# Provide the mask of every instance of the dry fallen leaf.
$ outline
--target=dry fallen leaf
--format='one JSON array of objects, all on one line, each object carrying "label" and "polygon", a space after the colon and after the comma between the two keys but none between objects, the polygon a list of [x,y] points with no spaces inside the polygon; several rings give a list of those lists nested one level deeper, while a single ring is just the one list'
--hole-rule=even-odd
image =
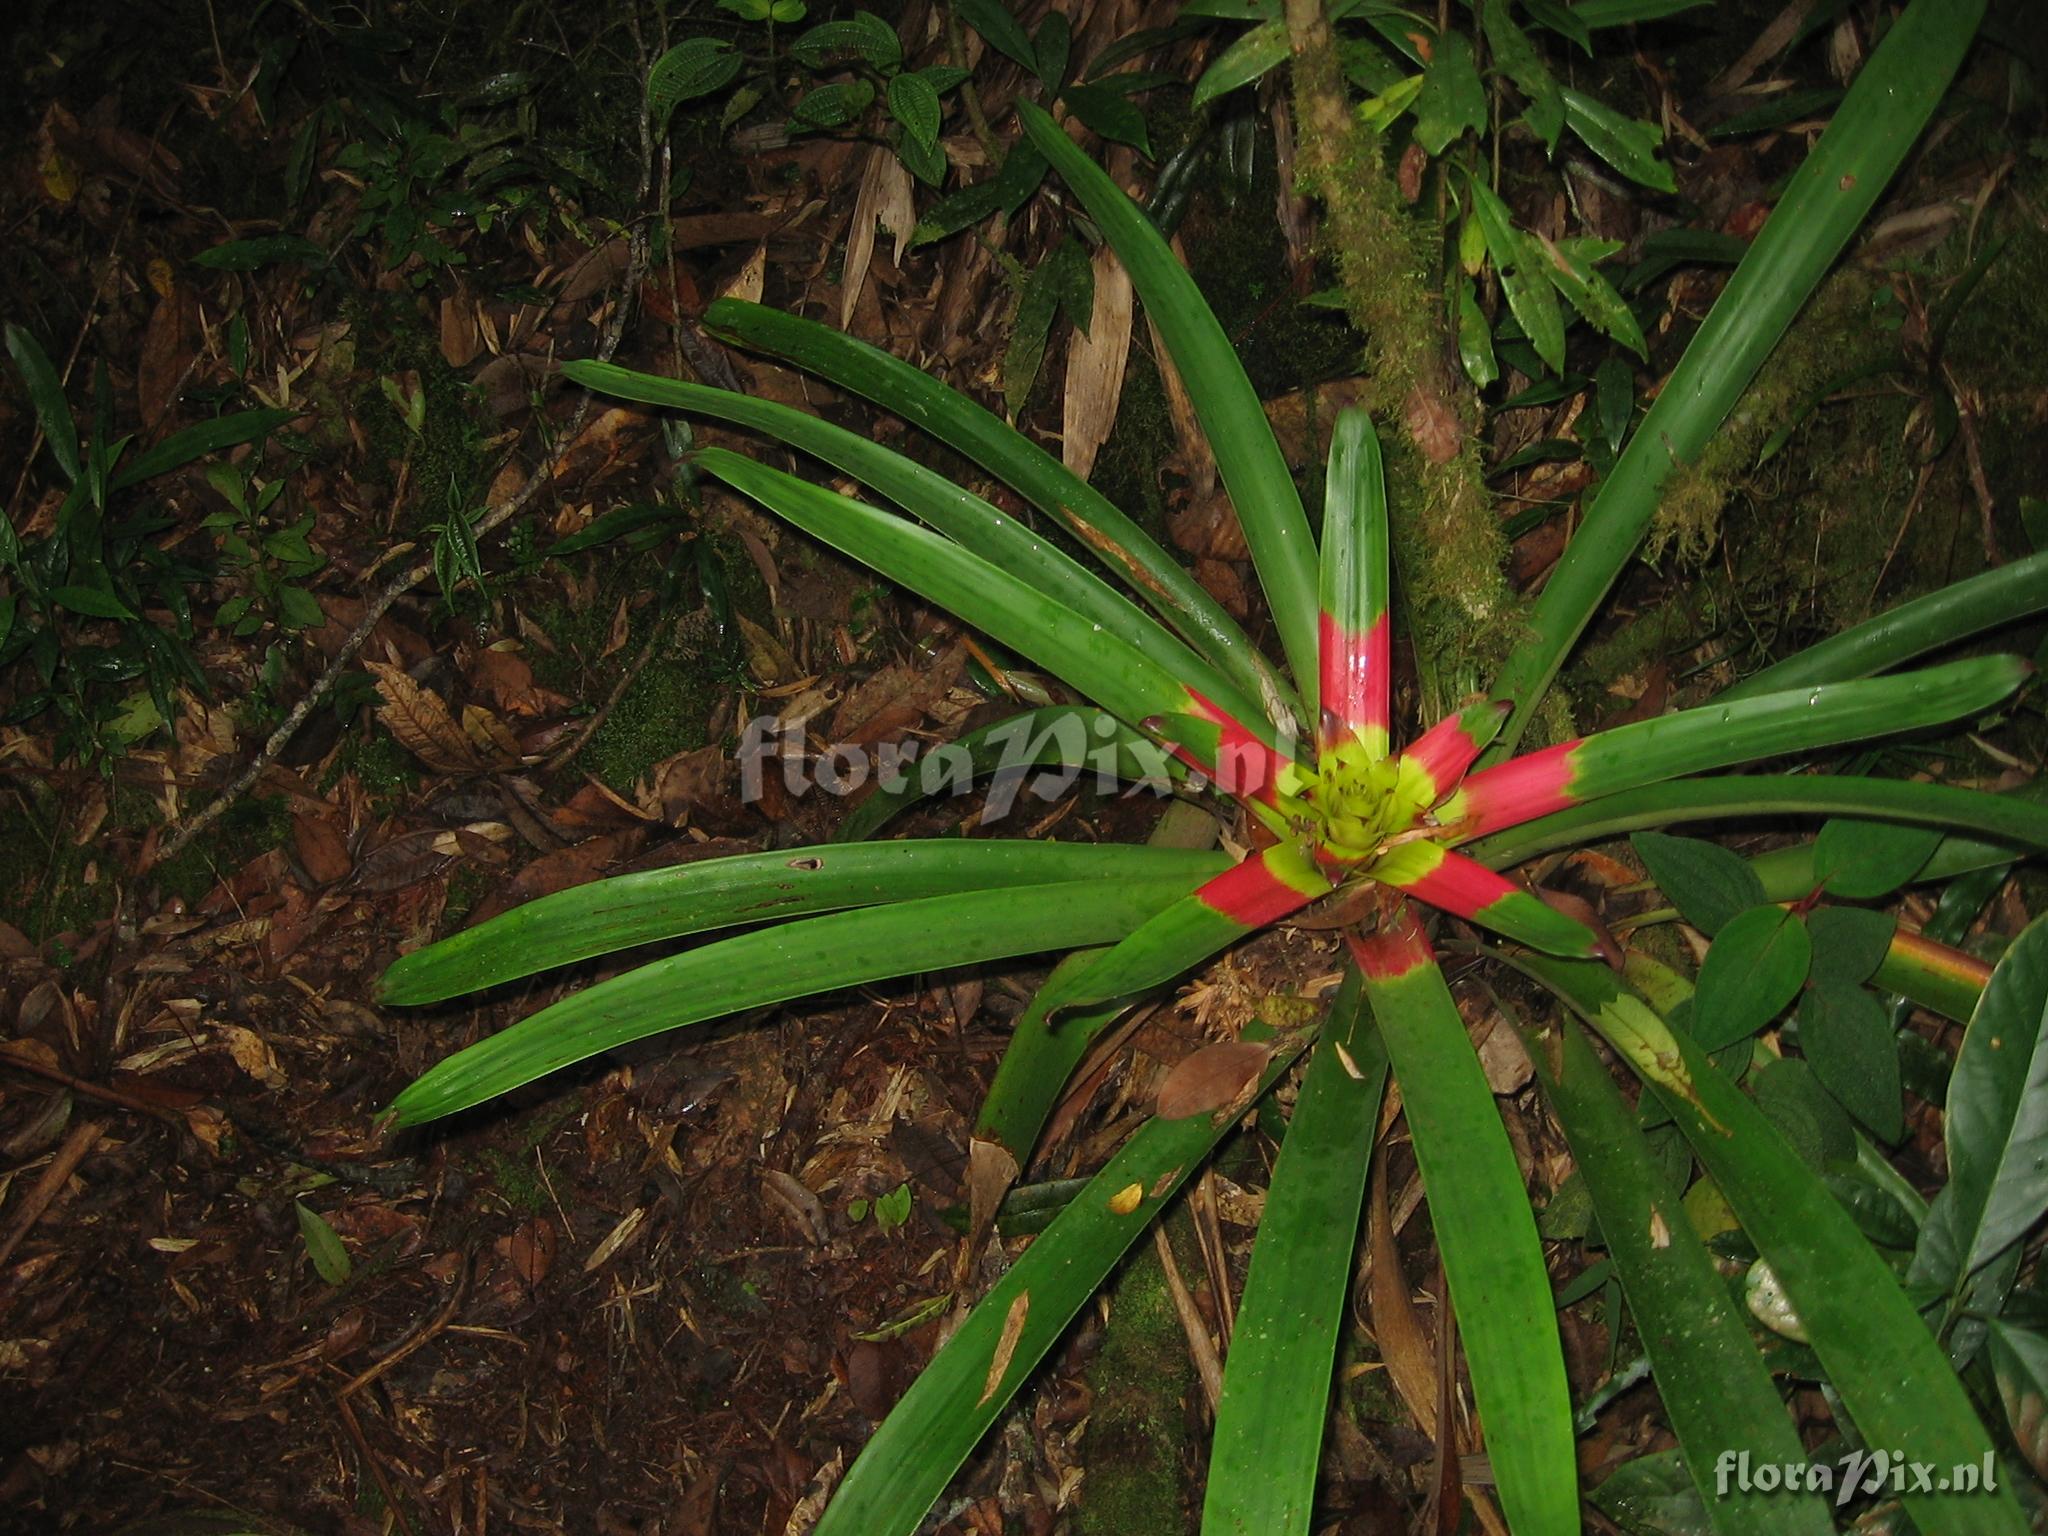
[{"label": "dry fallen leaf", "polygon": [[977,1408],[992,1399],[1000,1388],[1028,1318],[1030,1293],[1026,1290],[1019,1292],[1010,1305],[991,1360],[983,1391],[976,1404]]},{"label": "dry fallen leaf", "polygon": [[894,258],[897,263],[917,222],[910,173],[890,147],[879,144],[872,146],[858,192],[847,237],[839,324],[846,330],[865,283],[873,252],[877,224],[888,231],[895,241]]},{"label": "dry fallen leaf", "polygon": [[1074,335],[1068,347],[1063,414],[1062,458],[1066,468],[1085,481],[1114,424],[1123,389],[1133,318],[1133,292],[1129,276],[1107,242],[1093,257],[1094,296],[1088,332]]},{"label": "dry fallen leaf", "polygon": [[438,696],[420,687],[403,669],[390,663],[370,660],[363,664],[376,677],[384,703],[377,711],[378,717],[399,743],[433,771],[447,773],[477,772],[481,765],[469,741]]},{"label": "dry fallen leaf", "polygon": [[1155,1109],[1161,1118],[1176,1119],[1221,1109],[1235,1100],[1248,1083],[1256,1079],[1271,1055],[1267,1045],[1238,1041],[1211,1044],[1187,1056],[1170,1071],[1159,1087]]}]

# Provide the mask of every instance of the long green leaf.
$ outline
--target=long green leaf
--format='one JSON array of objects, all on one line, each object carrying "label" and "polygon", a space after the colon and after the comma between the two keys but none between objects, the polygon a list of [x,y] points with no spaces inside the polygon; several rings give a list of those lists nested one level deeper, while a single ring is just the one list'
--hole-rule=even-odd
[{"label": "long green leaf", "polygon": [[904,418],[996,475],[1036,507],[1065,525],[1097,559],[1124,578],[1136,593],[1245,694],[1263,700],[1269,693],[1292,710],[1300,708],[1291,689],[1262,657],[1241,628],[1172,555],[1114,505],[1047,452],[994,415],[936,379],[874,347],[818,323],[755,304],[723,298],[706,309],[705,323],[715,334],[742,347],[784,359]]},{"label": "long green leaf", "polygon": [[1021,579],[1212,698],[1235,718],[1247,719],[1260,709],[1173,633],[1072,558],[977,495],[870,439],[784,405],[702,385],[635,372],[609,363],[578,361],[563,365],[564,376],[600,392],[645,403],[686,410],[754,428],[822,460],[859,479],[956,543]]},{"label": "long green leaf", "polygon": [[1827,1536],[1834,1529],[1824,1501],[1809,1494],[1716,1488],[1714,1472],[1725,1454],[1747,1455],[1755,1465],[1797,1465],[1807,1458],[1794,1424],[1715,1266],[1660,1165],[1652,1158],[1633,1110],[1624,1102],[1604,1065],[1574,1026],[1568,1022],[1536,1030],[1527,1043],[1546,1095],[1570,1145],[1656,1378],[1657,1391],[1685,1453],[1686,1464],[1718,1536]]},{"label": "long green leaf", "polygon": [[1016,111],[1032,142],[1067,182],[1123,262],[1184,383],[1234,505],[1311,726],[1315,719],[1318,645],[1316,549],[1295,483],[1237,353],[1189,274],[1142,210],[1039,107],[1020,101]]},{"label": "long green leaf", "polygon": [[2048,550],[1955,583],[1908,602],[1759,671],[1715,696],[1718,703],[1780,690],[1872,676],[1944,646],[2048,609]]},{"label": "long green leaf", "polygon": [[401,1124],[415,1124],[473,1106],[599,1052],[667,1030],[833,989],[997,958],[1117,941],[1186,891],[1185,876],[1155,875],[973,891],[835,913],[751,931],[667,958],[578,992],[439,1063],[400,1093],[391,1108]]},{"label": "long green leaf", "polygon": [[[1757,775],[1686,779],[1608,795],[1476,840],[1465,851],[1483,863],[1505,868],[1546,852],[1652,827],[1687,822],[1782,814],[1860,815],[1971,832],[2010,847],[1998,857],[2011,858],[2009,848],[2048,850],[2048,807],[2012,797],[1950,786],[1861,777],[1824,775],[1778,776]],[[1813,889],[1810,880],[1798,894]]]},{"label": "long green leaf", "polygon": [[290,409],[258,409],[219,417],[176,432],[122,464],[111,477],[110,488],[119,489],[144,482],[206,455],[261,438],[307,413]]},{"label": "long green leaf", "polygon": [[1388,1069],[1386,1051],[1364,1005],[1361,974],[1353,967],[1338,994],[1308,1069],[1275,1166],[1235,1323],[1216,1420],[1202,1520],[1203,1536],[1296,1536],[1309,1530],[1318,1463],[1328,1417],[1327,1390],[1346,1301],[1364,1192]]},{"label": "long green leaf", "polygon": [[[1598,964],[1520,955],[1510,961],[1555,991],[1621,1054],[1670,1111],[1703,1165],[1776,1276],[1865,1444],[1906,1449],[1912,1459],[1946,1467],[1981,1466],[1994,1448],[1951,1366],[1891,1270],[1861,1235],[1850,1215],[1748,1096],[1712,1066],[1704,1054]],[[1904,1505],[1922,1529],[1950,1536],[2018,1536],[2029,1528],[2008,1487],[1995,1492],[1950,1497],[1907,1491]]]},{"label": "long green leaf", "polygon": [[1565,1533],[1580,1529],[1571,1408],[1549,1280],[1527,1193],[1490,1088],[1443,976],[1406,909],[1390,932],[1352,944],[1364,974],[1366,991],[1398,1081],[1464,1348],[1500,1498],[1511,1527],[1522,1533]]},{"label": "long green leaf", "polygon": [[1914,0],[1858,73],[1840,109],[1797,173],[1602,486],[1529,616],[1532,637],[1508,660],[1494,692],[1516,711],[1490,753],[1494,761],[1511,754],[1527,726],[1531,709],[1643,537],[1666,479],[1679,465],[1693,463],[1878,199],[1937,106],[1977,31],[1986,0]]},{"label": "long green leaf", "polygon": [[1966,1030],[1950,1081],[1943,1123],[1950,1175],[1949,1196],[1961,1280],[1990,1261],[2031,1227],[2048,1207],[2048,917],[2032,923],[1998,961]]},{"label": "long green leaf", "polygon": [[1774,693],[1728,705],[1710,704],[1617,728],[1472,773],[1437,813],[1446,824],[1460,823],[1459,838],[1472,838],[1586,801],[1660,781],[1755,760],[1945,724],[1986,711],[2010,696],[2032,672],[2031,665],[2014,656],[1989,656],[1891,676]]},{"label": "long green leaf", "polygon": [[962,892],[1086,879],[1180,877],[1190,890],[1229,864],[1224,854],[1144,847],[945,838],[850,846],[819,846],[720,858],[599,880],[541,897],[395,961],[379,983],[378,1001],[386,1007],[427,1004],[636,945],[737,925]]},{"label": "long green leaf", "polygon": [[[1228,1112],[1148,1122],[1047,1228],[977,1305],[904,1395],[849,1469],[816,1528],[813,1536],[911,1536],[954,1474],[1037,1364],[1124,1254],[1238,1118]],[[1282,1048],[1268,1066],[1255,1091],[1268,1089],[1293,1058],[1293,1050]]]},{"label": "long green leaf", "polygon": [[5,344],[22,379],[46,441],[66,480],[75,483],[80,477],[79,443],[76,425],[53,363],[31,332],[11,322],[4,327]]},{"label": "long green leaf", "polygon": [[[926,529],[725,450],[705,449],[696,458],[698,466],[834,547],[972,623],[1004,645],[1031,658],[1130,724],[1194,711],[1198,702],[1184,682],[1020,579]],[[1262,716],[1240,722],[1270,745],[1274,734]]]}]

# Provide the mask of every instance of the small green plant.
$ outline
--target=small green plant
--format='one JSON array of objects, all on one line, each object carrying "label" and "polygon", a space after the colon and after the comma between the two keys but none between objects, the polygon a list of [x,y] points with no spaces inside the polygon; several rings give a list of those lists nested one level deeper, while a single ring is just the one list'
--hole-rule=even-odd
[{"label": "small green plant", "polygon": [[327,558],[308,542],[316,518],[309,512],[286,524],[272,515],[288,483],[281,476],[265,483],[256,480],[250,464],[223,463],[208,468],[207,481],[229,505],[227,510],[210,514],[201,525],[216,533],[224,565],[249,589],[223,601],[215,616],[215,624],[239,638],[255,635],[269,621],[288,631],[316,628],[326,621],[318,600],[300,583],[325,568]]},{"label": "small green plant", "polygon": [[[2048,604],[2047,554],[1899,608],[1758,674],[1712,703],[1517,755],[1538,701],[1646,532],[1662,484],[1719,426],[1900,163],[1972,40],[1982,7],[1967,0],[1915,0],[1870,61],[1602,483],[1494,689],[1411,736],[1391,711],[1390,534],[1379,440],[1363,412],[1340,416],[1328,464],[1320,539],[1230,340],[1155,227],[1043,110],[1020,104],[1028,151],[1054,169],[1121,260],[1187,387],[1241,524],[1280,642],[1273,662],[1158,543],[1031,440],[932,378],[824,326],[751,304],[723,300],[705,318],[722,339],[796,365],[923,428],[1066,527],[1146,608],[991,504],[871,440],[782,405],[599,363],[570,363],[570,377],[604,393],[740,425],[817,459],[912,514],[902,518],[721,448],[698,452],[696,467],[1041,666],[1087,702],[1039,711],[1052,761],[1081,765],[1105,744],[1169,759],[1230,823],[1241,853],[953,838],[773,851],[613,879],[541,899],[397,961],[381,984],[385,1003],[426,1004],[636,945],[755,923],[767,901],[782,921],[682,951],[581,990],[433,1067],[393,1103],[403,1125],[452,1114],[632,1039],[842,987],[1011,956],[1068,950],[1015,1028],[975,1127],[975,1159],[1014,1177],[1090,1045],[1126,1008],[1242,938],[1312,908],[1349,950],[1344,983],[1318,1024],[1295,1002],[1203,1055],[1199,1090],[1180,1085],[970,1311],[843,1478],[818,1528],[822,1536],[908,1536],[1073,1317],[1249,1107],[1306,1055],[1301,1089],[1275,1166],[1224,1379],[1203,1512],[1206,1531],[1306,1532],[1381,1095],[1397,1079],[1504,1514],[1521,1536],[1580,1530],[1573,1419],[1550,1279],[1518,1164],[1436,952],[1500,959],[1562,996],[1642,1082],[1751,1241],[1814,1363],[1864,1442],[1951,1467],[1990,1466],[1996,1444],[1949,1357],[1986,1265],[2009,1261],[2048,1197],[2032,1144],[2040,1112],[2013,1095],[2031,1068],[1993,1054],[1995,1040],[2040,1034],[2032,973],[1985,991],[1965,1052],[1996,1087],[1950,1093],[1951,1126],[1989,1104],[1941,1233],[1966,1235],[1913,1291],[1858,1226],[1858,1192],[1830,1183],[1761,1106],[1785,1081],[1767,1061],[1745,1087],[1704,1046],[1742,1047],[1809,988],[1825,996],[1797,1021],[1822,1092],[1886,1135],[1888,1086],[1856,1079],[1826,1035],[1867,1043],[1867,1021],[1822,1018],[1869,980],[1957,1009],[1956,956],[1933,942],[1821,916],[1819,898],[1885,890],[1941,861],[2048,848],[2048,809],[2026,798],[1846,773],[1717,773],[1763,760],[1999,715],[2032,675],[2022,659],[1990,654],[1900,673],[1905,663]],[[1807,1453],[1737,1304],[1606,1066],[1570,1024],[1529,1030],[1530,1053],[1572,1146],[1708,1524],[1719,1533],[1830,1531],[1825,1499],[1714,1487],[1717,1464],[1804,1464]],[[1556,849],[1688,820],[1817,814],[1927,833],[1824,829],[1795,886],[1645,839],[1643,855],[1683,909],[1718,932],[1697,989],[1613,951],[1583,920],[1503,872]],[[1902,1490],[1920,1529],[2015,1536],[2027,1523],[2005,1479],[1966,1498]],[[2041,1341],[2016,1335],[2002,1359],[2022,1401]],[[914,789],[855,819],[871,833]],[[1810,927],[1843,924],[1817,964]]]},{"label": "small green plant", "polygon": [[0,669],[25,667],[29,682],[18,690],[7,719],[22,722],[52,711],[60,717],[59,748],[101,762],[175,718],[178,688],[207,689],[193,648],[192,590],[213,574],[160,541],[176,520],[145,497],[147,483],[209,454],[262,439],[297,414],[285,409],[232,413],[173,434],[151,448],[131,453],[131,438],[113,435],[111,391],[103,369],[96,370],[91,432],[82,439],[55,369],[37,339],[17,325],[5,326],[6,346],[31,400],[43,444],[62,482],[53,511],[20,527],[0,519],[0,568],[6,572],[6,590],[0,594]]}]

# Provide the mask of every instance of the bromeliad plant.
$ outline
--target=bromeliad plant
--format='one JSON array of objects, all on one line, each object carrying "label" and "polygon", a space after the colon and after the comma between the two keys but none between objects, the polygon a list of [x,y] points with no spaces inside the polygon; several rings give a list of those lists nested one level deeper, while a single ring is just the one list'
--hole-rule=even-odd
[{"label": "bromeliad plant", "polygon": [[[976,1156],[1015,1176],[1086,1046],[1120,1010],[1246,935],[1318,904],[1343,925],[1355,964],[1322,1026],[1277,1164],[1228,1363],[1207,1492],[1206,1530],[1306,1531],[1326,1402],[1303,1384],[1328,1380],[1384,1083],[1397,1075],[1505,1516],[1524,1535],[1579,1530],[1572,1413],[1544,1260],[1517,1164],[1424,927],[1430,908],[1487,930],[1596,1018],[1619,1011],[1639,1047],[1652,1031],[1610,1000],[1591,931],[1500,871],[1539,849],[1685,819],[1792,811],[1938,826],[2008,848],[2048,848],[2048,810],[2011,797],[1852,776],[1707,776],[1715,769],[1979,717],[2009,700],[2030,669],[1996,654],[1889,677],[1875,676],[2015,611],[2048,606],[2048,583],[1997,573],[1999,604],[1951,596],[1882,618],[1725,701],[1514,757],[1506,748],[1638,540],[1673,458],[1711,433],[1899,164],[1969,43],[1981,7],[1967,0],[1917,0],[1876,54],[1605,484],[1550,583],[1501,688],[1398,746],[1390,702],[1390,567],[1381,461],[1369,419],[1351,412],[1336,424],[1319,546],[1281,452],[1225,335],[1155,228],[1045,113],[1021,104],[1023,128],[1119,254],[1188,387],[1241,520],[1287,664],[1276,668],[1161,547],[1037,445],[932,378],[825,327],[749,303],[720,302],[706,323],[729,342],[790,361],[901,416],[975,461],[1065,528],[1152,612],[975,494],[864,438],[772,402],[589,362],[566,370],[589,388],[750,428],[818,459],[913,514],[914,522],[722,449],[704,448],[696,466],[1054,673],[1087,700],[1092,742],[1153,743],[1214,783],[1241,809],[1242,858],[1193,849],[938,839],[777,851],[622,877],[541,899],[396,962],[382,1000],[417,1005],[643,943],[767,921],[581,990],[433,1068],[396,1099],[401,1123],[441,1118],[633,1038],[839,987],[1023,954],[1070,949],[1016,1029],[977,1126]],[[849,1471],[818,1529],[830,1536],[912,1531],[996,1416],[1122,1254],[1237,1119],[1307,1048],[1300,1033],[1273,1039],[1263,1069],[1227,1106],[1146,1125],[970,1312]],[[1651,1208],[1602,1207],[1632,1237],[1612,1249],[1701,1491],[1724,1451],[1776,1463],[1804,1456],[1774,1387],[1676,1202],[1645,1177],[1640,1133],[1588,1050],[1544,1054],[1545,1080],[1581,1151]],[[1868,1246],[1830,1266],[1769,1253],[1796,1306],[1861,1342],[1821,1350],[1849,1412],[1874,1444],[1910,1425],[1927,1459],[1970,1463],[1991,1445],[1943,1352]],[[1623,1057],[1694,1112],[1678,1116],[1734,1209],[1767,1249],[1843,1241],[1827,1191],[1762,1120],[1688,1088],[1697,1052],[1658,1040]],[[1719,1531],[1827,1530],[1826,1508],[1782,1499],[1708,1499]],[[2008,1493],[1920,1508],[1923,1529],[2023,1530]],[[1820,1292],[1848,1272],[1856,1315]]]}]

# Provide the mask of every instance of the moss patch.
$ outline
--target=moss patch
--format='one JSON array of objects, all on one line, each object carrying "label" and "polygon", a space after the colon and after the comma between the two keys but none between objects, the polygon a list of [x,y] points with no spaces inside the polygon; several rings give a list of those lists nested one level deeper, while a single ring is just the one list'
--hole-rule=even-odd
[{"label": "moss patch", "polygon": [[190,906],[204,899],[220,881],[230,877],[265,850],[288,843],[293,831],[288,803],[280,796],[247,796],[232,806],[198,839],[174,857],[157,865],[150,876],[163,896],[180,898]]},{"label": "moss patch", "polygon": [[1197,1385],[1185,1337],[1173,1308],[1156,1253],[1148,1242],[1124,1265],[1112,1289],[1110,1318],[1102,1349],[1084,1373],[1095,1398],[1083,1451],[1086,1472],[1075,1520],[1076,1536],[1182,1536],[1189,1528],[1187,1467],[1194,1454],[1187,1404]]}]

